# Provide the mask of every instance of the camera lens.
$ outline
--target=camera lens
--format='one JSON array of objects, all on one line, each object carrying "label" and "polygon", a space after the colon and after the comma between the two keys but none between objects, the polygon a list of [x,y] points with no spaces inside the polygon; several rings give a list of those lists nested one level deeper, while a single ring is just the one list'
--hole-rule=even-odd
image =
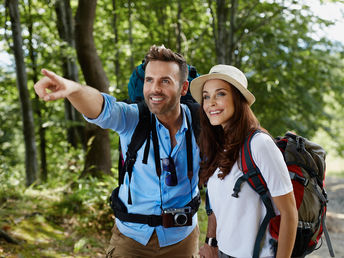
[{"label": "camera lens", "polygon": [[188,219],[186,214],[182,213],[177,213],[177,215],[176,213],[174,217],[175,223],[176,224],[182,226],[186,224]]}]

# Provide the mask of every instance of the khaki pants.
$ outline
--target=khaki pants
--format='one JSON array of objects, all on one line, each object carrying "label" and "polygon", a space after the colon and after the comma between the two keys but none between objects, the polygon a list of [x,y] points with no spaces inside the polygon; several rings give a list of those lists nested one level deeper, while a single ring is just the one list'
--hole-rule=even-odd
[{"label": "khaki pants", "polygon": [[173,245],[168,246],[160,248],[157,235],[155,230],[146,246],[143,245],[132,239],[125,236],[120,232],[115,224],[114,228],[112,230],[113,235],[112,235],[109,246],[106,252],[106,258],[144,258],[157,257],[172,258],[176,257],[181,258],[189,258],[198,257],[199,231],[198,224],[188,237],[181,241]]}]

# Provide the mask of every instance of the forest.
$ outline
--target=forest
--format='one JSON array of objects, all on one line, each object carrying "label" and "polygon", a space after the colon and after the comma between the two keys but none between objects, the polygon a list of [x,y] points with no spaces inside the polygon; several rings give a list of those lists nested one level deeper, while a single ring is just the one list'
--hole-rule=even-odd
[{"label": "forest", "polygon": [[[107,201],[112,190],[117,185],[118,167],[118,135],[85,122],[81,116],[68,101],[42,102],[35,93],[32,86],[42,77],[41,68],[47,68],[64,77],[90,86],[115,96],[120,101],[128,98],[127,83],[136,66],[140,64],[151,45],[164,45],[181,54],[203,75],[215,64],[229,64],[240,68],[247,76],[250,89],[257,99],[252,108],[263,126],[274,136],[282,135],[287,131],[292,131],[310,139],[319,136],[325,148],[341,158],[344,154],[344,133],[341,126],[344,116],[344,43],[325,38],[319,31],[324,31],[336,21],[321,18],[313,13],[308,1],[291,0],[173,0],[5,0],[0,6],[0,53],[8,53],[0,56],[10,58],[10,65],[1,59],[0,69],[0,257],[19,254],[23,257],[93,257],[102,256],[110,237],[114,217]],[[201,223],[201,242],[204,240],[206,215],[202,206],[199,216]]]}]

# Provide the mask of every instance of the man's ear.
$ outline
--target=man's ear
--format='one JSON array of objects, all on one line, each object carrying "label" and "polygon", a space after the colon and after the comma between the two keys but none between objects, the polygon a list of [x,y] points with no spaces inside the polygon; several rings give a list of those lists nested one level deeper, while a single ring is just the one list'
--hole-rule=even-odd
[{"label": "man's ear", "polygon": [[185,96],[187,94],[189,86],[189,82],[187,81],[188,80],[184,81],[181,87],[181,96]]}]

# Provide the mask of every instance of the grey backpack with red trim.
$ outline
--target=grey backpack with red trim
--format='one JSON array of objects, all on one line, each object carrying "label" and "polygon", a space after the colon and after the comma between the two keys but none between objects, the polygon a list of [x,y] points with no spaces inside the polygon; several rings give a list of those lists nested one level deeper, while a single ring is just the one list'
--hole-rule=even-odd
[{"label": "grey backpack with red trim", "polygon": [[[325,173],[325,158],[326,154],[323,148],[317,144],[312,142],[305,138],[289,132],[283,137],[277,137],[274,141],[282,153],[289,172],[293,187],[296,204],[298,211],[298,223],[296,239],[292,255],[292,257],[303,257],[317,249],[322,236],[324,234],[331,257],[334,257],[334,253],[326,226],[325,220],[328,200],[324,185]],[[258,231],[252,257],[258,258],[262,241],[267,227],[272,237],[271,245],[277,251],[278,238],[280,221],[280,217],[275,214],[266,183],[261,173],[259,168],[255,163],[251,154],[251,141],[253,136],[261,130],[255,130],[246,139],[241,151],[241,163],[243,171],[243,176],[239,178],[235,185],[233,196],[239,198],[240,187],[243,182],[248,182],[251,187],[259,194],[266,208],[267,213]]]}]

